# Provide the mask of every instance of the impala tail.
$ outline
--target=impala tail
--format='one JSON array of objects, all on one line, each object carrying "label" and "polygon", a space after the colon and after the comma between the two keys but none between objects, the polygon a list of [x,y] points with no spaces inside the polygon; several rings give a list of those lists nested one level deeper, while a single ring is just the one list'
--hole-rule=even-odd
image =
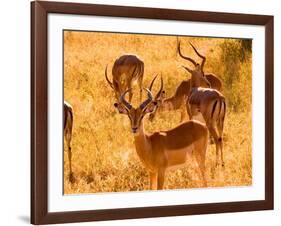
[{"label": "impala tail", "polygon": [[212,107],[211,117],[212,121],[217,121],[217,125],[219,134],[219,141],[222,141],[223,129],[224,125],[224,121],[226,113],[226,106],[225,99],[224,97],[220,97],[214,101],[214,103]]}]

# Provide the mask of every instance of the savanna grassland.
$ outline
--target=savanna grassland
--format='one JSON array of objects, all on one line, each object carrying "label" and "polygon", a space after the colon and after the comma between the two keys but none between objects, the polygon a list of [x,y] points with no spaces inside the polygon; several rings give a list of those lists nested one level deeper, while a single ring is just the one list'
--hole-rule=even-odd
[{"label": "savanna grassland", "polygon": [[[127,116],[119,114],[113,106],[115,99],[113,91],[105,80],[104,72],[107,64],[110,79],[113,62],[121,55],[131,53],[142,59],[145,65],[143,83],[145,87],[149,85],[153,77],[157,74],[162,74],[167,98],[171,96],[180,82],[191,77],[181,66],[189,64],[178,56],[176,49],[178,39],[174,36],[161,36],[65,31],[64,36],[64,99],[72,105],[74,113],[74,121],[72,145],[73,158],[72,163],[75,181],[72,185],[68,180],[68,169],[69,165],[66,150],[64,156],[64,194],[149,190],[148,174],[137,155],[135,149],[133,136],[131,132],[129,120]],[[215,168],[215,144],[208,144],[206,161],[206,172],[208,187],[235,186],[246,186],[252,184],[252,115],[251,110],[252,66],[251,41],[247,40],[211,38],[179,37],[182,44],[182,52],[196,60],[200,60],[188,44],[189,40],[197,47],[198,51],[207,57],[205,72],[215,73],[223,81],[223,90],[227,103],[227,111],[224,130],[224,150],[225,168]],[[165,180],[165,189],[196,188],[202,186],[194,162],[185,167],[168,173]],[[170,129],[178,125],[180,118],[180,112],[160,112],[152,123],[144,117],[145,129],[150,132]],[[138,89],[136,85],[133,100],[133,105],[139,104]],[[159,87],[159,80],[154,86],[154,93]]]}]

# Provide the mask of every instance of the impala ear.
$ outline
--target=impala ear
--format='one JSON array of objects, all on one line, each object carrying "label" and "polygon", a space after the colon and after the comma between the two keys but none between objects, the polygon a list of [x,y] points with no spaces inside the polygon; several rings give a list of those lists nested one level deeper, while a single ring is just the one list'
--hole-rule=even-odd
[{"label": "impala ear", "polygon": [[118,110],[120,114],[127,114],[127,110],[123,104],[119,103],[114,103],[114,107]]},{"label": "impala ear", "polygon": [[204,86],[202,84],[203,88],[205,86],[208,88],[211,88],[211,85],[209,81],[204,74],[203,78],[202,78],[205,84]]},{"label": "impala ear", "polygon": [[155,111],[157,105],[157,101],[153,101],[145,108],[144,112],[147,113],[151,113]]}]

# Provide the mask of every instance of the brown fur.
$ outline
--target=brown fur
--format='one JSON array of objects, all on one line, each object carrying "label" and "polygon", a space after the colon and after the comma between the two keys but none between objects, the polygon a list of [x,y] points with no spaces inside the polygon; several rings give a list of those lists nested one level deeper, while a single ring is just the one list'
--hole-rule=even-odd
[{"label": "brown fur", "polygon": [[144,65],[143,61],[138,58],[137,56],[133,55],[124,55],[116,59],[112,68],[112,78],[113,76],[112,82],[110,82],[107,76],[107,69],[106,67],[105,73],[106,79],[109,84],[114,90],[117,101],[123,92],[124,93],[127,89],[130,89],[129,94],[129,101],[131,101],[132,97],[132,92],[131,88],[132,88],[134,82],[137,82],[139,87],[140,93],[140,101],[142,98],[142,85],[144,70]]},{"label": "brown fur", "polygon": [[191,118],[199,114],[203,114],[202,115],[211,135],[214,139],[216,146],[216,163],[218,166],[219,158],[219,153],[220,151],[222,164],[224,167],[223,152],[223,146],[222,141],[224,122],[226,111],[226,105],[224,96],[218,91],[213,89],[204,88],[198,87],[200,88],[193,88],[189,97],[187,101],[187,112]]},{"label": "brown fur", "polygon": [[194,66],[193,70],[185,66],[183,68],[191,74],[191,90],[190,94],[186,103],[186,108],[190,119],[199,113],[201,113],[205,121],[210,133],[215,140],[216,148],[216,165],[220,164],[219,163],[219,150],[221,154],[221,160],[222,166],[224,166],[223,155],[223,144],[222,140],[224,121],[225,116],[226,112],[226,106],[225,99],[221,93],[214,89],[207,89],[211,86],[204,72],[204,66],[206,61],[206,57],[200,54],[194,46],[190,42],[190,44],[194,51],[202,60],[200,64],[196,62],[192,59],[183,55],[180,49],[180,43],[178,43],[178,51],[180,56],[184,59],[190,61]]},{"label": "brown fur", "polygon": [[[163,99],[163,100],[159,102],[161,103],[158,107],[154,112],[150,114],[149,119],[153,120],[157,112],[169,111],[181,109],[181,123],[185,119],[187,115],[186,108],[186,101],[189,94],[190,93],[191,81],[190,79],[181,82],[178,87],[177,87],[174,95],[168,98]],[[207,73],[209,74],[206,74],[206,77],[210,83],[211,87],[216,90],[220,91],[222,87],[222,83],[220,79],[215,75],[211,73]]]},{"label": "brown fur", "polygon": [[165,174],[169,168],[183,164],[187,162],[187,156],[191,154],[194,155],[200,170],[204,186],[206,186],[205,171],[205,159],[208,137],[208,128],[203,124],[196,121],[189,121],[181,124],[173,129],[166,131],[161,131],[150,134],[146,133],[143,124],[143,119],[146,114],[153,112],[158,103],[151,100],[151,102],[147,102],[146,107],[141,104],[138,108],[134,108],[128,103],[115,103],[115,107],[123,114],[126,114],[130,120],[131,124],[131,129],[134,135],[136,151],[141,161],[149,172],[150,178],[150,189],[163,189]]},{"label": "brown fur", "polygon": [[71,143],[72,137],[73,119],[73,110],[70,104],[68,104],[65,100],[64,102],[64,137],[67,145],[67,149],[69,164],[69,180],[72,184],[74,181],[74,177],[72,169],[72,150]]}]

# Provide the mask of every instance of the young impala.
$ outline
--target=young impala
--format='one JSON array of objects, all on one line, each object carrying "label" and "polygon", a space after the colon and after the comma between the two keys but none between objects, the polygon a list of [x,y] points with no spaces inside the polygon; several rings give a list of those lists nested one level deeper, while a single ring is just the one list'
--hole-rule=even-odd
[{"label": "young impala", "polygon": [[69,163],[69,180],[70,182],[74,182],[74,176],[72,170],[72,156],[71,143],[72,137],[73,119],[73,110],[71,105],[65,101],[64,102],[64,138],[66,142],[67,148],[68,157]]},{"label": "young impala", "polygon": [[[203,87],[209,87],[210,85],[204,73],[204,66],[206,58],[198,52],[194,46],[190,43],[191,46],[195,52],[202,60],[201,64],[197,63],[192,59],[181,54],[184,58],[189,61],[194,65],[194,70],[187,67],[183,67],[191,74],[191,89],[186,104],[187,111],[191,119],[195,116],[200,114],[202,115],[211,135],[214,139],[216,146],[216,165],[219,165],[219,151],[221,155],[221,165],[224,166],[223,153],[223,144],[222,140],[223,136],[223,130],[226,111],[226,106],[225,97],[217,90]],[[180,53],[180,42],[178,48]]]},{"label": "young impala", "polygon": [[134,83],[137,83],[139,87],[140,93],[140,102],[142,98],[142,85],[144,69],[144,65],[143,61],[138,58],[137,56],[133,55],[124,55],[120,57],[114,62],[114,64],[112,70],[112,78],[113,76],[112,83],[109,79],[107,75],[107,67],[106,65],[105,73],[105,77],[108,83],[113,90],[114,90],[117,101],[123,92],[129,89],[129,94],[129,101],[131,101],[133,93],[132,94],[132,89],[131,89]]},{"label": "young impala", "polygon": [[[208,129],[204,124],[192,120],[181,124],[173,129],[165,131],[160,131],[150,134],[145,131],[143,119],[145,115],[154,111],[157,104],[153,99],[150,89],[145,89],[148,95],[147,99],[136,108],[133,107],[130,103],[125,100],[125,96],[130,90],[125,91],[121,96],[119,102],[113,105],[118,109],[119,113],[128,115],[131,125],[131,130],[134,136],[134,139],[136,151],[141,161],[150,174],[150,189],[163,189],[165,174],[167,170],[183,165],[192,160],[192,156],[194,156],[196,160],[204,185],[207,186],[205,175],[205,160],[208,138]],[[157,95],[162,94],[163,82],[161,78],[161,88]]]}]

